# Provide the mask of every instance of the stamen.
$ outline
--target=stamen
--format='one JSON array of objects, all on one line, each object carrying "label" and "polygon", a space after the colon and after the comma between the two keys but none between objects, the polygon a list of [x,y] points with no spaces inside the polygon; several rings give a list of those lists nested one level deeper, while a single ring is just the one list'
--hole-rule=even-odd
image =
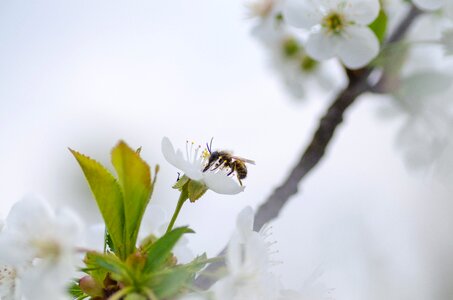
[{"label": "stamen", "polygon": [[186,158],[188,162],[190,158],[188,149],[188,145],[189,141],[187,139],[186,142]]},{"label": "stamen", "polygon": [[276,266],[284,264],[283,263],[283,261],[270,260],[269,263],[270,266],[272,267]]},{"label": "stamen", "polygon": [[273,241],[269,242],[266,242],[266,244],[269,248],[270,247],[274,245],[277,244],[277,241]]},{"label": "stamen", "polygon": [[196,162],[198,162],[200,158],[198,156],[198,152],[201,147],[199,144],[198,147],[196,147],[193,157],[193,161]]},{"label": "stamen", "polygon": [[265,238],[267,238],[272,235],[272,231],[273,227],[271,225],[265,224],[261,229],[259,232],[259,234]]},{"label": "stamen", "polygon": [[192,140],[191,144],[190,151],[191,156],[188,157],[188,161],[192,163],[195,161],[193,159],[191,160],[192,157],[191,157],[193,153],[193,149],[194,143]]},{"label": "stamen", "polygon": [[274,250],[272,251],[268,251],[269,256],[270,255],[274,255],[280,253],[279,250]]}]

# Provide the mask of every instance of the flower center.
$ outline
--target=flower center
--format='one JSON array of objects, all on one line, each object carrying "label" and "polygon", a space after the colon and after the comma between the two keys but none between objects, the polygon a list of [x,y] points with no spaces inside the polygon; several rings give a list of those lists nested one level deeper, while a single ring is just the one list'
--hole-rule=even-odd
[{"label": "flower center", "polygon": [[300,68],[305,72],[311,72],[315,70],[318,66],[318,62],[306,55],[304,55],[301,60],[300,64]]},{"label": "flower center", "polygon": [[283,43],[283,52],[286,57],[290,58],[294,57],[299,53],[300,49],[300,47],[297,41],[293,38],[287,38]]},{"label": "flower center", "polygon": [[43,257],[52,258],[58,258],[61,254],[61,250],[62,250],[58,242],[51,239],[47,240],[43,240],[37,239],[32,241],[33,246],[37,249],[37,253],[36,253],[38,258],[45,258]]},{"label": "flower center", "polygon": [[338,34],[343,30],[346,24],[346,21],[343,15],[337,12],[332,12],[329,14],[323,19],[322,26],[327,29],[327,31],[331,33]]}]

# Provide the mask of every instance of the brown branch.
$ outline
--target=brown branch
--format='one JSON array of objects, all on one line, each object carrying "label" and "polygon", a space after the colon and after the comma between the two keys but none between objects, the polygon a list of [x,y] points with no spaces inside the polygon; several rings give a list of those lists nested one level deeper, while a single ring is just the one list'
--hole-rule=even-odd
[{"label": "brown branch", "polygon": [[[368,78],[373,69],[369,68],[354,71],[348,70],[349,84],[336,98],[332,103],[325,114],[321,119],[318,127],[310,143],[305,150],[297,164],[293,167],[289,175],[280,186],[276,188],[263,204],[260,205],[255,216],[254,229],[258,231],[264,224],[276,218],[289,199],[298,192],[298,186],[301,181],[323,158],[329,144],[332,139],[337,128],[342,123],[344,114],[360,95],[372,89],[368,84]],[[412,6],[409,12],[386,42],[386,44],[396,42],[402,39],[409,28],[414,19],[419,15],[420,11]],[[195,282],[196,286],[203,289],[209,288],[216,280],[215,278],[200,275]],[[224,262],[216,262],[207,267],[206,272],[213,273],[217,270],[225,266]],[[219,256],[223,256],[226,249],[223,249]]]},{"label": "brown branch", "polygon": [[[348,71],[349,80],[349,84],[344,91],[339,94],[320,121],[318,128],[313,137],[311,142],[308,146],[298,162],[293,168],[290,174],[280,186],[276,188],[264,203],[260,205],[255,216],[255,222],[254,229],[258,230],[266,223],[276,218],[284,205],[291,197],[297,193],[299,183],[319,162],[323,157],[328,146],[338,126],[342,122],[344,113],[351,104],[353,104],[357,97],[363,93],[370,90],[367,79],[373,69],[363,69],[358,71]],[[387,44],[399,41],[403,38],[413,21],[421,12],[415,6],[411,6],[411,9],[396,29],[390,36],[386,43]],[[386,76],[383,73],[382,77]]]},{"label": "brown branch", "polygon": [[301,157],[298,163],[294,166],[289,175],[279,187],[277,187],[264,203],[257,210],[255,217],[254,229],[259,230],[264,224],[277,217],[282,208],[289,199],[298,192],[298,185],[303,178],[318,164],[323,157],[330,142],[339,124],[342,123],[344,113],[354,102],[359,95],[366,91],[367,87],[367,79],[371,69],[364,69],[358,75],[354,75],[355,73],[349,72],[349,84],[345,90],[339,94],[330,106],[325,114],[321,119],[318,127],[310,143]]}]

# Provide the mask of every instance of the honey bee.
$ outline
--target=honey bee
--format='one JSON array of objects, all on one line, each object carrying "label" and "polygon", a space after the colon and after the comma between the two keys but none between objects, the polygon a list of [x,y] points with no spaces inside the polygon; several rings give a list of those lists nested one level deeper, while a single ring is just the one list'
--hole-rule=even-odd
[{"label": "honey bee", "polygon": [[219,151],[212,151],[212,138],[210,144],[206,144],[209,154],[209,159],[203,171],[204,173],[208,170],[213,171],[219,168],[229,168],[230,172],[226,175],[230,176],[235,171],[240,184],[242,187],[242,182],[241,180],[246,178],[247,174],[247,168],[246,163],[255,165],[255,162],[252,160],[236,156],[234,156],[231,152],[223,150]]}]

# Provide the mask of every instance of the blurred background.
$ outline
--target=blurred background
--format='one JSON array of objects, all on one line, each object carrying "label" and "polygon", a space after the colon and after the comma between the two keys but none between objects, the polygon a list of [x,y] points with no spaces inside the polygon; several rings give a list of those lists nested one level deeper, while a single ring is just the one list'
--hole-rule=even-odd
[{"label": "blurred background", "polygon": [[[159,164],[161,169],[152,202],[163,206],[171,215],[179,195],[170,188],[177,178],[177,170],[165,161],[160,151],[162,136],[168,136],[176,147],[184,147],[186,139],[202,144],[214,137],[213,148],[234,150],[237,155],[256,160],[256,166],[250,166],[245,192],[235,196],[224,196],[209,192],[200,201],[185,206],[177,223],[189,225],[198,233],[190,237],[190,246],[194,253],[206,252],[213,257],[226,244],[234,227],[237,213],[248,205],[256,208],[284,178],[310,139],[320,117],[331,99],[314,91],[305,102],[295,101],[277,79],[262,48],[250,34],[252,25],[242,0],[218,1],[199,0],[191,1],[19,1],[0,2],[0,217],[5,217],[13,203],[29,193],[39,194],[58,206],[71,205],[90,225],[101,220],[80,168],[67,149],[71,147],[109,166],[109,151],[122,138],[133,148],[142,147],[142,157],[152,165]],[[288,288],[301,290],[305,280],[318,270],[324,271],[317,281],[332,289],[332,296],[337,299],[452,299],[453,287],[450,283],[453,245],[451,213],[453,206],[446,186],[433,181],[429,171],[414,172],[405,165],[395,143],[401,119],[384,120],[377,116],[383,97],[365,96],[349,110],[324,159],[302,184],[300,192],[284,209],[279,219],[272,223],[276,253],[273,258],[281,263],[272,268]]]}]

